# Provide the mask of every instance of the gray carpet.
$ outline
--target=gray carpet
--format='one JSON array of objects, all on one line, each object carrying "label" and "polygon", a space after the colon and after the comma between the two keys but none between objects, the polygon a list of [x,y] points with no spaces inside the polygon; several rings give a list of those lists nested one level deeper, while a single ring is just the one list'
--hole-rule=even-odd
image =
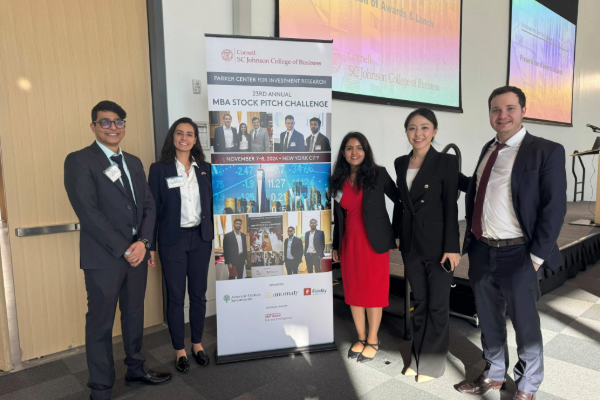
[{"label": "gray carpet", "polygon": [[[203,367],[193,364],[190,372],[184,376],[174,370],[174,352],[166,329],[144,336],[144,349],[148,367],[159,370],[170,370],[174,375],[173,382],[157,387],[128,387],[124,385],[125,366],[122,344],[114,345],[117,379],[114,389],[114,399],[209,399],[213,400],[240,399],[387,399],[392,397],[403,399],[466,399],[471,398],[457,392],[454,386],[466,380],[475,378],[485,366],[481,358],[480,332],[465,321],[451,318],[450,354],[447,359],[445,376],[432,382],[421,384],[401,374],[410,354],[410,342],[403,341],[403,320],[385,314],[380,331],[381,350],[373,363],[358,364],[344,357],[356,337],[349,309],[341,300],[334,299],[335,340],[340,350],[336,351],[228,364]],[[600,266],[596,264],[539,301],[539,305],[545,349],[545,379],[538,394],[538,400],[571,399],[598,399],[596,382],[600,381]],[[86,384],[88,377],[85,354],[79,354],[18,372],[0,374],[0,400],[15,399],[86,399],[90,396]],[[210,355],[214,354],[217,334],[215,316],[207,319],[204,343]],[[485,399],[511,399],[515,389],[515,383],[509,377],[507,392],[488,394]],[[516,345],[511,324],[508,320],[509,348],[512,365],[516,360]],[[187,333],[187,348],[191,347]]]},{"label": "gray carpet", "polygon": [[[593,213],[595,208],[595,202],[567,202],[567,212],[561,232],[557,242],[559,247],[567,245],[581,238],[594,233],[600,233],[600,228],[592,227],[568,225],[569,223],[580,219],[594,219]],[[400,251],[390,252],[390,273],[393,275],[404,277],[404,267]],[[461,261],[455,270],[454,276],[461,278],[468,279],[468,271],[469,263],[467,255],[463,255]],[[466,222],[463,220],[459,222],[460,238],[460,242],[462,245],[466,228]]]}]

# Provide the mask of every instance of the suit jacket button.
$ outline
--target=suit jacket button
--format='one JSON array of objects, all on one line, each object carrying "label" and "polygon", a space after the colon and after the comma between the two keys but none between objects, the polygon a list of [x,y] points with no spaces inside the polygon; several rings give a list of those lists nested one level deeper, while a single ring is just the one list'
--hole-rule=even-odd
[{"label": "suit jacket button", "polygon": [[426,188],[424,189],[426,189],[430,186],[426,184],[424,187]]},{"label": "suit jacket button", "polygon": [[424,203],[424,200],[419,201],[422,203]]},{"label": "suit jacket button", "polygon": [[127,209],[131,210],[131,206],[127,206]]}]

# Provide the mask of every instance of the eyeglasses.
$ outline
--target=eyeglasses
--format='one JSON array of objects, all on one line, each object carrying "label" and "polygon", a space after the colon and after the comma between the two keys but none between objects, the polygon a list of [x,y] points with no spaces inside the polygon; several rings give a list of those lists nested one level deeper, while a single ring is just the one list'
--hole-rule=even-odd
[{"label": "eyeglasses", "polygon": [[105,129],[109,129],[111,126],[113,122],[115,126],[115,127],[119,129],[124,128],[126,124],[125,120],[118,119],[113,121],[108,119],[100,119],[102,120],[93,121],[93,123],[99,123],[101,127]]}]

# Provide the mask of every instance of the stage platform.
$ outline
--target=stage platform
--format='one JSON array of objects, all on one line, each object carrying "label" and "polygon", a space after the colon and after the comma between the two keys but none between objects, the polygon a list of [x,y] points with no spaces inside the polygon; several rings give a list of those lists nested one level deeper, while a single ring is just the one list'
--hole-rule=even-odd
[{"label": "stage platform", "polygon": [[[580,271],[584,271],[588,265],[596,263],[600,258],[600,227],[569,225],[569,223],[577,220],[594,218],[595,202],[567,202],[567,212],[561,232],[557,242],[564,262],[558,271],[554,272],[541,268],[538,273],[542,295],[547,293],[563,285],[567,279],[575,277]],[[455,287],[452,288],[450,302],[453,315],[467,317],[477,326],[476,311],[474,297],[468,279],[469,260],[465,254],[455,270],[454,279]],[[385,311],[389,314],[403,316],[405,291],[404,268],[400,251],[390,252],[390,305]],[[461,238],[460,242],[462,246],[466,225],[466,221],[461,221],[459,225]],[[343,297],[342,284],[334,288],[334,294],[338,297]]]}]

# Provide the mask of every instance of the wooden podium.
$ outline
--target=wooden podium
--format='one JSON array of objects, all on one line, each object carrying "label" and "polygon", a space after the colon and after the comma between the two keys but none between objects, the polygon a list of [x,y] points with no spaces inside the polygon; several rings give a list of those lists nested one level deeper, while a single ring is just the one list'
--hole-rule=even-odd
[{"label": "wooden podium", "polygon": [[[586,219],[582,219],[574,221],[569,223],[570,225],[593,226],[600,227],[600,198],[598,189],[600,188],[600,155],[598,158],[597,170],[596,171],[597,176],[596,199],[595,210],[594,214],[595,216],[595,220]],[[600,149],[596,149],[578,153],[571,154],[570,156],[582,156],[600,154]]]}]

